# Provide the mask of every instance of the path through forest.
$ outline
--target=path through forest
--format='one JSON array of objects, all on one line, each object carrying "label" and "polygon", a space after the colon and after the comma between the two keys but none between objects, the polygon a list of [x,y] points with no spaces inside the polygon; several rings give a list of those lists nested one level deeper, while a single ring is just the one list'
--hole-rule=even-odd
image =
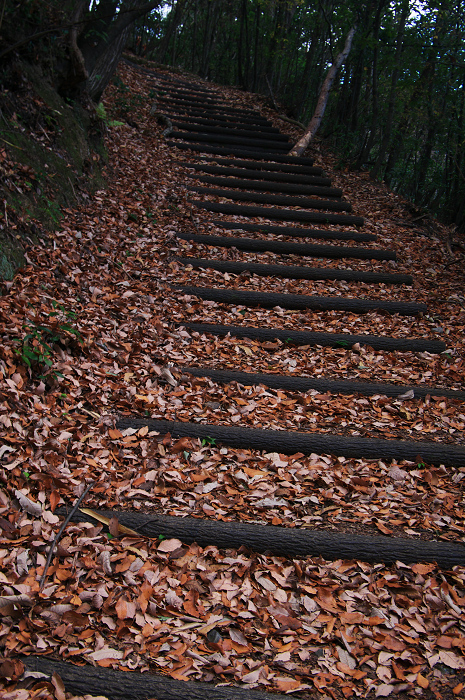
[{"label": "path through forest", "polygon": [[[2,673],[11,700],[41,697],[37,679],[21,680],[24,668],[59,673],[68,693],[140,698],[209,697],[260,700],[266,691],[324,700],[354,697],[445,698],[464,696],[465,516],[463,493],[465,460],[463,255],[447,246],[447,228],[413,213],[408,203],[360,173],[342,172],[320,142],[313,146],[309,157],[291,160],[286,154],[298,133],[253,95],[216,87],[187,75],[125,63],[106,96],[106,112],[124,125],[108,128],[108,188],[66,214],[46,247],[28,250],[28,267],[5,287],[0,306],[3,322],[0,523]],[[46,571],[46,555],[66,512],[92,481],[91,489],[62,536]],[[58,700],[65,693],[57,677],[43,686]]]}]

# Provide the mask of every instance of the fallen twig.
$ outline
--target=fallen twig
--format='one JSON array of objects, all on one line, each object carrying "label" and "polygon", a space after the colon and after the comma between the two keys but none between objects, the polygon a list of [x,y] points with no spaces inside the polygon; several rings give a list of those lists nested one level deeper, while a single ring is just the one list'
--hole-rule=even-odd
[{"label": "fallen twig", "polygon": [[66,527],[77,510],[80,504],[84,499],[95,482],[93,480],[87,487],[80,497],[79,497],[57,533],[50,547],[43,573],[40,580],[39,591],[43,588],[45,581],[47,572],[53,556],[53,553],[58,542]]}]

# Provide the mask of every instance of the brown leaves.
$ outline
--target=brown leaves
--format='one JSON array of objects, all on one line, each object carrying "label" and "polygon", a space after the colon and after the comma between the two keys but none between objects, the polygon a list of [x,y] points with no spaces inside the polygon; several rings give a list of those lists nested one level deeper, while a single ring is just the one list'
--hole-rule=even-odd
[{"label": "brown leaves", "polygon": [[20,660],[14,659],[4,659],[0,664],[0,677],[10,680],[16,680],[23,674],[24,670],[24,664]]},{"label": "brown leaves", "polygon": [[[432,313],[438,313],[452,349],[450,357],[378,352],[359,344],[351,348],[293,347],[287,343],[201,336],[173,326],[187,319],[243,325],[425,337],[435,333],[436,320],[333,313],[250,309],[178,299],[167,286],[172,282],[314,294],[384,297],[394,294],[394,288],[342,282],[300,281],[189,270],[165,260],[183,248],[190,254],[275,262],[277,256],[204,248],[174,239],[175,231],[186,225],[181,171],[153,128],[135,133],[114,132],[108,146],[114,179],[81,210],[70,211],[62,218],[55,246],[30,250],[31,266],[13,281],[10,294],[0,297],[0,311],[5,321],[0,370],[4,393],[0,407],[2,489],[0,493],[0,557],[5,593],[0,602],[6,671],[15,679],[22,671],[13,660],[20,652],[59,653],[105,667],[129,669],[151,668],[175,678],[241,683],[283,693],[320,692],[333,697],[386,697],[416,690],[460,695],[464,687],[447,670],[463,672],[464,635],[460,622],[464,607],[465,585],[463,569],[440,573],[433,564],[383,566],[351,561],[296,560],[190,545],[173,538],[151,541],[122,526],[116,517],[69,525],[50,567],[48,583],[39,597],[37,579],[45,563],[43,552],[58,528],[57,507],[72,502],[89,479],[97,480],[90,496],[92,508],[147,512],[371,534],[458,540],[465,535],[462,470],[435,468],[426,463],[369,461],[324,455],[284,455],[203,444],[198,440],[151,433],[148,429],[121,431],[114,428],[114,416],[138,413],[156,418],[314,432],[463,442],[464,414],[462,403],[441,397],[421,399],[407,391],[398,399],[314,391],[302,393],[231,383],[225,386],[175,368],[189,364],[268,373],[455,387],[463,381],[463,310],[458,305],[452,312],[429,298],[432,283],[439,293],[458,284],[448,272],[424,261],[433,255],[413,233],[394,230],[376,212],[377,232],[400,247],[399,264],[417,272],[418,289],[396,288],[398,298],[427,300]],[[12,349],[32,306],[40,317],[46,315],[50,299],[76,311],[76,326],[86,343],[81,353],[61,347],[57,381],[31,381]],[[370,195],[390,206],[397,198],[366,181],[365,206],[370,214]],[[146,79],[126,65],[123,76],[130,88],[147,95]],[[384,271],[385,263],[353,261],[353,269]],[[46,690],[58,700],[64,700],[61,684],[51,681]],[[317,266],[346,267],[346,261],[323,259]],[[170,195],[179,196],[180,215],[170,206]],[[197,212],[195,225],[204,230],[207,219]],[[302,264],[292,256],[280,262]]]}]

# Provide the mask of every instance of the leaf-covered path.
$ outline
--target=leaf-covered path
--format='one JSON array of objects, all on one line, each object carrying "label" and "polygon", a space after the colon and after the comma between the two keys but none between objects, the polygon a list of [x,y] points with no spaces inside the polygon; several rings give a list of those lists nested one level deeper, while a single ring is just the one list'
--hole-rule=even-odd
[{"label": "leaf-covered path", "polygon": [[[46,247],[28,250],[28,267],[6,286],[0,302],[2,321],[0,548],[2,674],[9,700],[65,696],[60,681],[21,680],[24,668],[59,671],[67,692],[143,698],[208,697],[261,698],[266,691],[324,700],[354,697],[461,698],[464,689],[465,523],[464,495],[465,457],[463,254],[447,247],[447,231],[438,224],[418,219],[407,202],[360,173],[342,173],[322,145],[313,145],[311,157],[290,165],[286,152],[298,134],[252,95],[213,87],[191,77],[124,64],[106,98],[107,112],[125,125],[108,129],[108,188],[66,214]],[[59,541],[49,568],[44,572],[48,551],[67,511],[93,480],[92,488]],[[98,522],[85,508],[106,513]]]}]

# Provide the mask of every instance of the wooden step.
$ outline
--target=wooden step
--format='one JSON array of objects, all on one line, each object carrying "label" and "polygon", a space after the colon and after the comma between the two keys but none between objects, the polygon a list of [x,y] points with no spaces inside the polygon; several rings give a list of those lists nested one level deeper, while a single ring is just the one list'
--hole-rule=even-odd
[{"label": "wooden step", "polygon": [[300,255],[309,257],[330,258],[343,258],[389,260],[396,260],[396,253],[390,250],[355,247],[304,244],[292,242],[284,242],[265,239],[243,238],[229,236],[225,237],[202,234],[177,233],[177,238],[216,247],[235,248],[255,252],[274,252],[287,255],[288,254]]},{"label": "wooden step", "polygon": [[[237,121],[237,119],[226,121],[225,118],[212,119],[199,117],[181,116],[177,116],[175,119],[181,123],[201,125],[222,127],[226,128],[230,126],[235,126],[242,123]],[[257,125],[249,124],[247,126],[247,130],[267,134],[280,134],[279,130],[271,126]]]},{"label": "wooden step", "polygon": [[[215,546],[221,549],[237,549],[244,546],[255,552],[269,552],[276,556],[300,559],[307,557],[321,557],[333,561],[338,559],[388,563],[393,564],[397,561],[408,563],[424,561],[435,562],[447,569],[465,564],[465,546],[453,543],[382,536],[369,536],[351,533],[347,534],[307,528],[295,528],[194,518],[170,516],[148,513],[108,510],[96,512],[109,519],[116,517],[119,523],[138,532],[144,537],[156,539],[161,531],[166,539],[175,538],[186,544],[196,543],[201,547]],[[98,522],[89,514],[77,511],[72,517],[73,522]],[[66,509],[58,509],[61,516],[67,514]]]},{"label": "wooden step", "polygon": [[364,220],[362,217],[344,214],[330,213],[324,213],[313,211],[303,210],[290,210],[284,208],[249,206],[211,202],[207,202],[198,200],[188,200],[198,208],[208,211],[218,213],[241,216],[249,218],[260,217],[265,219],[274,220],[297,221],[325,224],[363,226]]},{"label": "wooden step", "polygon": [[428,396],[443,397],[460,401],[465,401],[465,391],[421,385],[398,385],[387,383],[373,383],[360,381],[356,379],[336,379],[336,380],[313,377],[241,372],[226,370],[186,366],[176,366],[177,370],[193,376],[209,378],[215,382],[227,384],[233,382],[246,386],[256,386],[263,385],[270,388],[302,393],[315,390],[322,394],[330,393],[335,395],[339,394],[350,395],[357,394],[367,396],[381,395],[396,399],[408,393],[412,394],[412,399],[422,399]]},{"label": "wooden step", "polygon": [[188,174],[189,177],[206,184],[210,186],[227,187],[264,192],[273,192],[281,194],[286,194],[307,196],[312,195],[326,197],[332,197],[340,199],[343,194],[342,189],[323,186],[293,184],[278,182],[272,182],[257,180],[247,180],[235,178],[201,176],[194,174]]},{"label": "wooden step", "polygon": [[222,158],[205,158],[205,161],[217,163],[219,166],[225,165],[249,169],[299,174],[310,175],[324,175],[322,167],[313,165],[313,159],[304,157],[275,156],[267,161],[262,161],[245,160]]},{"label": "wooden step", "polygon": [[308,175],[301,175],[279,172],[272,172],[263,170],[248,170],[244,168],[232,168],[217,166],[211,166],[200,164],[178,162],[178,164],[190,169],[201,172],[209,173],[221,176],[232,176],[245,179],[250,178],[257,180],[269,181],[279,183],[291,183],[314,186],[327,187],[331,187],[331,180],[328,178]]},{"label": "wooden step", "polygon": [[245,272],[261,276],[280,277],[291,279],[322,280],[338,280],[380,284],[413,285],[413,279],[410,275],[387,273],[380,273],[347,269],[317,268],[288,265],[262,264],[251,262],[244,262],[175,257],[175,261],[186,266],[191,266],[196,269],[210,269],[239,275]]},{"label": "wooden step", "polygon": [[277,306],[288,309],[299,310],[311,309],[316,310],[334,310],[360,314],[370,313],[374,311],[384,311],[388,313],[409,316],[416,316],[427,312],[426,304],[382,300],[378,299],[350,298],[342,296],[312,296],[300,294],[288,294],[272,292],[260,292],[227,288],[214,288],[177,285],[173,288],[183,294],[191,295],[201,299],[213,301],[224,304],[251,307],[273,308]]},{"label": "wooden step", "polygon": [[367,346],[380,351],[442,353],[447,349],[444,342],[439,340],[426,338],[413,338],[407,337],[395,338],[388,336],[356,335],[341,333],[330,333],[307,331],[301,331],[288,328],[281,329],[261,328],[246,326],[234,326],[204,323],[192,323],[184,322],[178,326],[193,332],[222,336],[230,335],[236,338],[247,338],[261,342],[273,342],[277,340],[290,345],[299,345],[352,348],[354,345]]},{"label": "wooden step", "polygon": [[224,126],[213,126],[199,125],[188,122],[179,121],[178,119],[172,119],[173,126],[174,126],[184,131],[197,132],[213,134],[221,134],[235,136],[242,136],[248,138],[266,139],[274,141],[279,141],[285,143],[288,147],[289,151],[291,145],[288,138],[280,134],[276,134],[272,132],[265,132],[243,128],[238,128],[237,123],[230,127]]},{"label": "wooden step", "polygon": [[430,442],[368,438],[349,435],[345,436],[319,432],[305,433],[294,431],[269,430],[253,428],[169,421],[135,417],[127,417],[117,421],[116,426],[120,431],[129,428],[140,429],[147,426],[150,431],[155,431],[162,435],[169,433],[173,438],[190,437],[204,439],[209,438],[233,448],[244,448],[291,455],[300,452],[306,455],[314,453],[320,455],[328,454],[360,459],[370,459],[422,461],[426,464],[451,466],[460,468],[465,467],[465,447],[459,445]]},{"label": "wooden step", "polygon": [[359,242],[366,241],[373,241],[377,240],[377,236],[373,234],[367,234],[354,231],[334,231],[300,227],[275,226],[268,224],[251,224],[240,222],[232,222],[218,219],[211,221],[216,227],[231,230],[241,230],[251,232],[261,232],[264,234],[274,234],[278,236],[282,236],[300,238],[311,238],[329,240],[351,240]]},{"label": "wooden step", "polygon": [[289,144],[285,144],[280,141],[267,140],[259,138],[251,138],[239,137],[210,133],[205,133],[187,132],[173,130],[170,134],[170,138],[181,139],[184,141],[191,141],[195,143],[222,144],[227,144],[258,149],[268,149],[270,152],[275,150],[279,152],[286,152],[290,150]]},{"label": "wooden step", "polygon": [[[255,168],[261,164],[268,169],[286,170],[292,167],[297,167],[297,172],[302,172],[301,165],[310,166],[303,172],[311,172],[317,174],[321,173],[322,169],[313,167],[313,159],[305,157],[295,157],[283,155],[275,153],[265,153],[248,149],[228,149],[198,144],[184,144],[172,141],[166,141],[169,145],[178,147],[180,149],[214,153],[221,155],[226,154],[238,155],[243,151],[242,158],[250,158],[250,161],[241,160],[232,162],[251,162]],[[259,162],[264,160],[264,164]]]}]

